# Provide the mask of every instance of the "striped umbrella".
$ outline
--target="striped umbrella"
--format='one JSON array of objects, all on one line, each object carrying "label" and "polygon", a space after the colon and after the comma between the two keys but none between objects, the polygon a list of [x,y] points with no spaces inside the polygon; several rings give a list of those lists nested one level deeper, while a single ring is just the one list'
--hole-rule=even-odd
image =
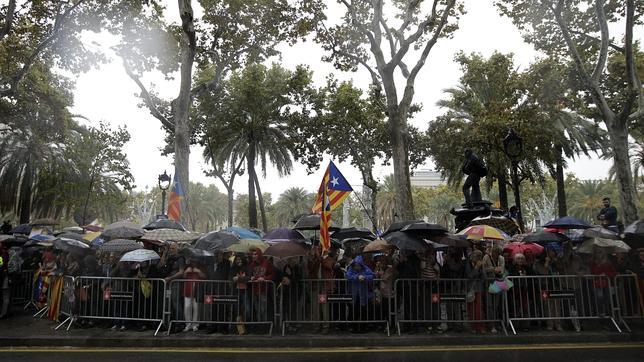
[{"label": "striped umbrella", "polygon": [[104,228],[105,231],[111,229],[124,227],[129,228],[136,229],[140,229],[140,225],[137,224],[127,220],[121,220],[123,221],[118,221],[108,225]]},{"label": "striped umbrella", "polygon": [[116,239],[104,243],[100,245],[99,250],[106,252],[113,252],[118,253],[127,252],[135,250],[142,249],[143,247],[142,243],[131,240],[125,239]]},{"label": "striped umbrella", "polygon": [[201,236],[199,234],[177,230],[175,229],[164,228],[162,229],[157,229],[146,232],[140,239],[147,240],[174,241],[192,241],[197,239]]},{"label": "striped umbrella", "polygon": [[460,235],[466,235],[468,239],[473,240],[507,240],[511,238],[508,235],[502,231],[496,228],[486,225],[475,225],[473,226],[469,226],[457,234]]},{"label": "striped umbrella", "polygon": [[513,235],[519,232],[519,227],[517,223],[512,219],[502,216],[488,216],[486,217],[478,217],[472,220],[469,224],[469,226],[476,225],[486,225],[491,226],[500,230],[508,234],[509,235]]}]

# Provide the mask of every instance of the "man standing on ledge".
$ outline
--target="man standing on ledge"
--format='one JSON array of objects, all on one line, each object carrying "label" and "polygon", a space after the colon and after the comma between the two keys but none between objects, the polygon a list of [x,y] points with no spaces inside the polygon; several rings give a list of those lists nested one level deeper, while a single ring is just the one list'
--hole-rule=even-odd
[{"label": "man standing on ledge", "polygon": [[597,217],[597,219],[601,221],[601,225],[605,228],[618,233],[619,229],[617,223],[617,209],[613,206],[610,205],[610,198],[606,197],[602,201],[604,207],[600,211]]},{"label": "man standing on ledge", "polygon": [[465,153],[466,159],[462,167],[462,172],[467,175],[468,175],[463,186],[463,195],[464,193],[466,207],[470,208],[473,206],[473,202],[481,201],[481,193],[479,183],[481,177],[485,177],[487,174],[487,169],[484,164],[473,152],[470,148],[466,148]]}]

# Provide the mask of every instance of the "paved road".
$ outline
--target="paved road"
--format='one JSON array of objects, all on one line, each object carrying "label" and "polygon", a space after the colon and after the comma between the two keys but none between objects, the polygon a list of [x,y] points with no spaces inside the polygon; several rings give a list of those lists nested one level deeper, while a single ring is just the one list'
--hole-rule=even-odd
[{"label": "paved road", "polygon": [[3,361],[90,361],[94,362],[107,361],[153,361],[157,362],[168,361],[174,362],[183,361],[217,361],[224,360],[247,361],[323,361],[345,362],[367,361],[371,362],[396,360],[396,362],[411,361],[466,361],[470,362],[489,361],[551,362],[566,361],[644,361],[644,343],[608,343],[604,344],[519,345],[497,346],[470,346],[424,347],[368,349],[230,349],[130,349],[108,348],[78,348],[74,349],[56,348],[25,348],[18,349],[4,348],[0,349],[0,355]]}]

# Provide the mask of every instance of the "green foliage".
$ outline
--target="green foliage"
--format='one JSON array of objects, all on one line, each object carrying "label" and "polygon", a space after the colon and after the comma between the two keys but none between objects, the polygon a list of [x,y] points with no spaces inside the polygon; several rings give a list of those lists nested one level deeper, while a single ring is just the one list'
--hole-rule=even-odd
[{"label": "green foliage", "polygon": [[[256,177],[255,167],[257,163],[265,177],[269,160],[281,176],[290,174],[293,166],[293,148],[288,125],[291,119],[307,117],[315,91],[312,85],[311,72],[300,66],[293,72],[274,64],[269,68],[260,64],[251,64],[242,71],[233,73],[229,79],[223,82],[219,92],[206,95],[199,99],[198,115],[201,131],[200,143],[206,147],[207,156],[216,164],[236,165],[244,159],[249,177]],[[254,189],[249,191],[249,195],[254,195]],[[251,201],[255,203],[254,197]]]},{"label": "green foliage", "polygon": [[487,59],[477,54],[468,55],[460,54],[455,58],[463,70],[459,87],[446,90],[451,98],[439,102],[440,106],[447,108],[448,112],[430,124],[428,131],[432,138],[429,148],[438,170],[444,174],[450,184],[459,184],[462,179],[461,165],[465,148],[470,147],[486,162],[489,172],[486,181],[489,190],[492,181],[502,173],[506,173],[510,163],[503,150],[503,140],[510,128],[514,128],[523,139],[524,151],[520,162],[521,178],[534,182],[543,178],[543,172],[539,163],[540,157],[550,149],[551,137],[548,127],[535,127],[534,120],[536,112],[533,107],[525,106],[523,101],[526,93],[521,84],[520,77],[514,67],[512,54],[507,55],[496,53]]},{"label": "green foliage", "polygon": [[288,189],[281,194],[275,204],[271,205],[272,216],[269,220],[274,220],[276,226],[286,227],[291,226],[291,220],[296,216],[301,214],[310,212],[311,209],[315,200],[315,194],[307,192],[302,188],[294,187]]}]

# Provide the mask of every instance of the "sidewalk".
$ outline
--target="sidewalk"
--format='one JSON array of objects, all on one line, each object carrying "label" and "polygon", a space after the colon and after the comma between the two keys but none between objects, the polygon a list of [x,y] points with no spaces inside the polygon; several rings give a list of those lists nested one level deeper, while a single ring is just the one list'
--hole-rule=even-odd
[{"label": "sidewalk", "polygon": [[448,332],[443,334],[416,334],[399,336],[394,333],[389,337],[383,333],[352,334],[348,333],[322,335],[314,334],[296,334],[282,337],[276,327],[273,336],[261,335],[247,335],[243,336],[214,334],[208,334],[203,331],[173,334],[168,337],[163,329],[155,338],[153,329],[142,332],[129,330],[121,332],[103,328],[82,328],[75,326],[68,331],[54,329],[58,323],[49,320],[32,318],[29,314],[15,315],[11,318],[0,320],[0,347],[114,347],[127,348],[178,347],[213,348],[217,347],[240,348],[280,348],[335,347],[339,348],[358,347],[400,347],[425,346],[542,344],[577,343],[613,343],[644,342],[644,329],[641,324],[634,329],[632,333],[620,333],[598,329],[579,333],[573,332],[556,332],[536,331],[524,332],[517,335],[492,334],[480,335],[465,333]]}]

